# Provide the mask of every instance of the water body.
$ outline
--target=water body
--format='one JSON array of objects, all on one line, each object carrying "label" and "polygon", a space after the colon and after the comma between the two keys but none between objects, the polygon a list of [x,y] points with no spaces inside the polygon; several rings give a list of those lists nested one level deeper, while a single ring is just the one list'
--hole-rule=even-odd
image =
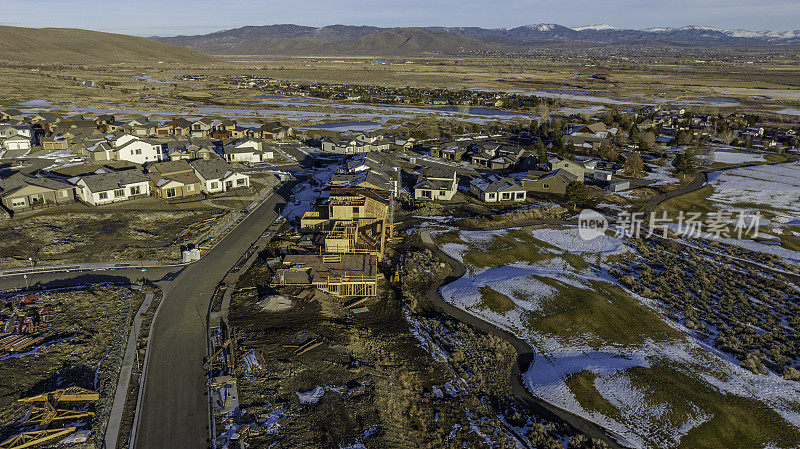
[{"label": "water body", "polygon": [[680,104],[704,103],[717,105],[724,106],[734,106],[739,104],[742,102],[738,99],[734,98],[694,98],[681,101]]},{"label": "water body", "polygon": [[339,132],[344,131],[370,131],[378,129],[382,127],[381,123],[370,121],[352,121],[348,122],[324,123],[298,128],[298,129],[335,131]]},{"label": "water body", "polygon": [[524,116],[530,114],[518,113],[488,108],[474,107],[445,106],[440,107],[435,107],[429,108],[430,110],[463,114],[468,115],[495,116],[493,117],[505,117]]},{"label": "water body", "polygon": [[154,78],[150,75],[136,75],[132,77],[132,78],[150,83],[167,83],[167,81],[161,80]]}]

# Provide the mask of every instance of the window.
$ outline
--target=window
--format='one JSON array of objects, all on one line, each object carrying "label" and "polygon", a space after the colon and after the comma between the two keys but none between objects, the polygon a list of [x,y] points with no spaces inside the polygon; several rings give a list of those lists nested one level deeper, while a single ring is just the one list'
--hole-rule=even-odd
[{"label": "window", "polygon": [[100,192],[98,195],[99,199],[104,200],[104,199],[108,199],[108,193],[106,192]]},{"label": "window", "polygon": [[489,199],[494,199],[495,197],[495,193],[489,193],[488,196]]},{"label": "window", "polygon": [[352,206],[352,212],[354,215],[358,215],[359,213],[359,208],[358,206],[354,206],[353,208]]},{"label": "window", "polygon": [[66,198],[68,195],[68,190],[62,190],[60,191],[59,192],[59,197],[64,198]]},{"label": "window", "polygon": [[135,149],[137,150],[132,150],[132,154],[139,155],[143,154],[141,149]]},{"label": "window", "polygon": [[170,188],[165,190],[165,194],[167,198],[172,198],[176,196],[176,192],[175,188]]},{"label": "window", "polygon": [[524,199],[525,197],[525,192],[517,192],[516,194],[516,198],[519,199]]},{"label": "window", "polygon": [[549,184],[543,184],[543,188],[545,189],[549,189],[550,188]]},{"label": "window", "polygon": [[210,189],[217,189],[219,185],[218,182],[211,182],[210,185]]},{"label": "window", "polygon": [[44,199],[42,194],[34,194],[30,195],[30,203],[33,204],[40,204],[44,202]]},{"label": "window", "polygon": [[440,196],[444,196],[446,195],[446,191],[445,190],[441,190],[439,193]]},{"label": "window", "polygon": [[123,197],[125,196],[125,192],[124,189],[118,189],[114,191],[114,197],[117,198]]},{"label": "window", "polygon": [[244,178],[241,178],[237,179],[237,184],[238,186],[245,185],[246,183],[246,179]]},{"label": "window", "polygon": [[21,207],[26,205],[27,203],[25,198],[19,198],[15,199],[12,199],[11,202],[12,207]]},{"label": "window", "polygon": [[141,186],[135,186],[130,188],[130,195],[137,195],[141,194]]},{"label": "window", "polygon": [[187,185],[186,190],[189,191],[189,192],[194,191],[194,187],[196,187],[192,184],[188,184],[190,185]]},{"label": "window", "polygon": [[510,199],[510,193],[506,192],[502,193],[502,198],[503,200],[507,200]]}]

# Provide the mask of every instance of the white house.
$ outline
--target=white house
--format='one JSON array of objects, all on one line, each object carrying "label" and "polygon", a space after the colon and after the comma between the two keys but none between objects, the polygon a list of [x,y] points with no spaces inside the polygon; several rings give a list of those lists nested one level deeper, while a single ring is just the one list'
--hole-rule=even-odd
[{"label": "white house", "polygon": [[274,158],[274,150],[270,147],[264,148],[263,143],[259,140],[251,139],[247,139],[225,146],[223,149],[224,158],[229,162],[252,163],[256,163],[269,161]]},{"label": "white house", "polygon": [[98,205],[128,200],[137,197],[150,195],[150,186],[148,178],[140,170],[127,170],[116,172],[108,172],[100,170],[94,174],[70,179],[75,185],[76,196],[84,202],[94,205]]},{"label": "white house", "polygon": [[200,159],[189,162],[191,166],[194,170],[196,175],[201,181],[201,188],[203,192],[210,193],[214,193],[225,192],[232,189],[239,188],[246,188],[250,186],[250,176],[240,171],[242,167],[234,164],[230,164],[220,159]]},{"label": "white house", "polygon": [[140,164],[163,161],[164,156],[163,148],[161,143],[155,141],[144,139],[129,134],[120,137],[114,141],[116,156],[116,160],[122,160]]},{"label": "white house", "polygon": [[470,193],[482,201],[488,203],[507,201],[525,202],[527,192],[518,181],[508,178],[503,178],[492,175],[485,179],[481,178],[474,178],[470,183]]},{"label": "white house", "polygon": [[414,199],[421,199],[451,200],[457,191],[458,183],[458,179],[455,169],[432,167],[424,167],[421,171],[416,184],[414,186]]}]

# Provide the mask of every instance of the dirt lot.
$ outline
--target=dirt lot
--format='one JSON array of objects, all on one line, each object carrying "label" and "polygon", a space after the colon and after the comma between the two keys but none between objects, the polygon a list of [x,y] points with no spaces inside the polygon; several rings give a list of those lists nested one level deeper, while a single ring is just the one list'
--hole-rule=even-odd
[{"label": "dirt lot", "polygon": [[201,203],[189,205],[172,205],[155,198],[146,198],[116,205],[94,207],[78,204],[47,209],[0,223],[0,235],[5,243],[0,250],[0,268],[27,266],[31,257],[37,265],[82,262],[94,262],[122,260],[164,260],[180,258],[180,240],[178,234],[192,224],[219,214],[220,210]]},{"label": "dirt lot", "polygon": [[[61,290],[32,293],[36,298],[35,303],[24,305],[19,304],[29,293],[3,295],[0,299],[3,319],[6,323],[12,312],[31,315],[45,307],[50,307],[45,329],[36,333],[45,337],[39,345],[34,345],[22,352],[0,356],[0,417],[0,440],[4,440],[20,431],[31,430],[32,426],[19,423],[31,407],[16,403],[17,399],[45,393],[56,389],[77,386],[100,392],[100,401],[93,405],[83,406],[96,411],[95,417],[81,419],[83,429],[104,429],[112,401],[130,323],[145,294],[143,289],[99,285],[82,290]],[[101,431],[91,435],[89,441],[98,440],[103,436]],[[56,421],[49,428],[56,428],[65,423]]]}]

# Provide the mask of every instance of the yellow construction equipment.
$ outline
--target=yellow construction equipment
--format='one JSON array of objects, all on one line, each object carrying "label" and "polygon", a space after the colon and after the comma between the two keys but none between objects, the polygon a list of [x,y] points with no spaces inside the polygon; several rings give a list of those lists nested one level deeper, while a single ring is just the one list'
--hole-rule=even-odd
[{"label": "yellow construction equipment", "polygon": [[30,447],[50,441],[59,438],[64,437],[76,431],[76,427],[64,428],[47,430],[43,430],[28,432],[24,432],[8,439],[0,444],[0,449],[20,449]]},{"label": "yellow construction equipment", "polygon": [[57,409],[48,402],[45,402],[43,406],[33,406],[33,407],[26,422],[38,423],[42,428],[46,428],[52,421],[77,419],[87,417],[94,416],[94,412],[87,411],[71,410]]},{"label": "yellow construction equipment", "polygon": [[69,388],[61,389],[31,397],[19,399],[18,402],[30,403],[47,402],[54,405],[60,402],[93,402],[99,400],[99,393],[79,387],[67,387]]}]

